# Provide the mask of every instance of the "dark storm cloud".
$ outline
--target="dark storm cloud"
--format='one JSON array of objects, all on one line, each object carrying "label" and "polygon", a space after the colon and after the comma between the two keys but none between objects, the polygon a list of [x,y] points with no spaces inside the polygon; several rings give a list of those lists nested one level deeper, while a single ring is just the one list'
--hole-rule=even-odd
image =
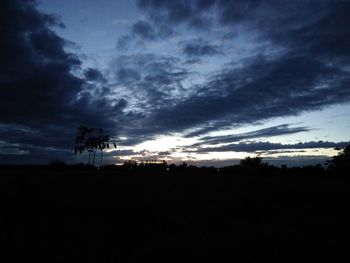
[{"label": "dark storm cloud", "polygon": [[330,65],[326,65],[314,59],[304,56],[295,56],[291,53],[272,61],[266,58],[258,57],[242,68],[228,68],[216,75],[192,96],[171,107],[155,112],[154,117],[158,124],[171,130],[180,130],[202,125],[211,121],[216,129],[227,126],[234,125],[238,126],[243,124],[259,122],[274,117],[295,115],[305,111],[318,110],[332,104],[350,101],[350,91],[348,87],[350,83],[350,78],[348,73],[339,70]]},{"label": "dark storm cloud", "polygon": [[196,29],[205,29],[211,25],[211,19],[204,14],[209,8],[213,6],[214,1],[210,1],[206,0],[202,1],[177,1],[167,0],[163,1],[153,0],[139,0],[138,5],[142,10],[146,11],[150,18],[155,24],[170,27],[173,25],[176,25],[184,23],[188,23],[188,25]]},{"label": "dark storm cloud", "polygon": [[118,70],[116,74],[117,79],[123,83],[126,83],[132,81],[138,81],[141,79],[141,75],[138,71],[131,68],[127,68],[123,67],[119,69]]},{"label": "dark storm cloud", "polygon": [[[75,76],[71,72],[80,66],[80,61],[74,54],[68,53],[64,50],[66,41],[58,36],[48,26],[56,22],[50,16],[41,14],[36,9],[33,1],[5,1],[1,10],[3,34],[1,44],[2,53],[0,66],[1,78],[1,105],[0,117],[3,122],[34,123],[53,123],[65,121],[79,120],[81,114],[85,119],[91,114],[95,116],[93,106],[95,98],[83,93],[86,88],[84,79]],[[87,79],[102,78],[101,74],[95,70],[90,69],[85,72]],[[97,98],[97,103],[104,100],[104,98]],[[104,110],[108,110],[108,104],[106,104]],[[81,107],[78,111],[77,106]]]},{"label": "dark storm cloud", "polygon": [[128,91],[133,91],[133,96],[141,99],[139,106],[146,103],[145,107],[150,108],[159,107],[163,105],[169,105],[169,100],[177,100],[173,95],[174,92],[180,92],[182,89],[182,82],[190,73],[179,64],[179,59],[168,56],[161,56],[154,54],[143,54],[138,54],[127,56],[121,56],[113,60],[111,64],[111,70],[115,72],[115,76],[116,84],[127,88]]},{"label": "dark storm cloud", "polygon": [[290,32],[292,34],[271,34],[271,38],[284,44],[289,45],[292,49],[297,47],[302,48],[311,55],[319,56],[321,58],[329,59],[335,64],[350,63],[350,56],[348,50],[350,43],[349,34],[350,36],[350,30],[349,26],[350,22],[349,14],[350,10],[350,1],[330,1],[325,8],[328,12],[323,11],[324,15],[315,21],[311,22],[306,26]]},{"label": "dark storm cloud", "polygon": [[118,49],[124,51],[128,49],[129,45],[132,40],[132,36],[128,35],[123,35],[125,36],[120,37],[117,42],[116,47]]},{"label": "dark storm cloud", "polygon": [[[71,146],[70,144],[74,138],[70,138],[71,131],[65,126],[53,126],[46,125],[45,127],[39,126],[30,126],[15,124],[0,124],[0,130],[1,138],[5,138],[7,143],[20,145],[24,147],[29,145],[29,146],[52,147],[58,148],[67,146],[67,145]],[[75,128],[74,126],[73,132]]]},{"label": "dark storm cloud", "polygon": [[[225,29],[225,35],[239,27],[244,27],[247,31],[256,32],[262,37],[259,41],[268,40],[277,45],[299,52],[307,52],[311,55],[317,56],[328,59],[332,59],[332,63],[349,62],[349,57],[348,48],[350,44],[349,36],[350,32],[350,20],[349,16],[350,8],[350,1],[316,0],[307,1],[301,0],[294,1],[284,0],[280,1],[268,0],[256,0],[252,1],[238,0],[234,1],[224,0],[202,0],[194,1],[168,0],[164,1],[148,0],[138,0],[139,7],[148,14],[150,20],[155,21],[154,26],[159,25],[173,27],[183,24],[191,26],[193,20],[200,20],[207,11],[213,14],[212,18]],[[210,22],[207,27],[210,28]]]},{"label": "dark storm cloud", "polygon": [[[131,26],[131,32],[119,39],[118,48],[131,47],[129,51],[138,46],[136,54],[117,58],[111,70],[117,87],[124,87],[124,92],[132,94],[127,101],[133,110],[128,113],[128,125],[124,129],[128,138],[123,144],[130,145],[149,139],[158,134],[188,129],[196,131],[187,134],[187,137],[196,136],[227,127],[236,127],[248,124],[260,123],[274,117],[294,116],[307,111],[318,110],[334,104],[350,102],[350,77],[346,66],[349,56],[346,48],[349,44],[348,16],[349,4],[343,1],[278,1],[266,0],[248,1],[200,0],[196,1],[156,0],[139,0],[138,5],[146,15]],[[203,39],[190,43],[180,42],[181,54],[185,57],[178,60],[188,62],[182,67],[201,62],[201,57],[222,54],[221,46],[215,46],[209,37],[205,39],[202,33],[207,30],[216,34],[215,43],[225,43],[237,41],[237,28],[245,36],[255,35],[256,46],[249,59],[243,60],[232,56],[232,64],[227,64],[215,73],[206,75],[203,83],[184,87],[183,83],[190,79],[191,74],[188,69],[179,67],[179,63],[169,56],[165,58],[154,54],[139,54],[141,45],[149,41],[154,42],[179,33],[177,36],[188,33],[187,28],[194,34],[201,32]],[[282,125],[237,136],[217,137],[204,137],[202,142],[211,144],[287,134],[310,131],[305,127],[292,127]],[[261,42],[270,43],[266,51],[258,48]],[[269,50],[282,50],[277,54],[269,54]]]},{"label": "dark storm cloud", "polygon": [[103,75],[99,70],[93,68],[89,68],[84,71],[84,73],[85,79],[89,81],[106,82],[106,80]]},{"label": "dark storm cloud", "polygon": [[130,146],[152,138],[162,130],[166,132],[164,128],[157,125],[152,125],[147,121],[154,112],[164,107],[168,107],[175,104],[186,94],[184,91],[183,82],[191,73],[183,66],[178,58],[150,53],[138,53],[131,55],[122,55],[111,60],[110,67],[110,75],[113,79],[113,87],[117,90],[119,94],[124,94],[128,98],[128,106],[133,109],[124,115],[127,120],[126,124],[122,130],[122,134],[128,138],[126,141],[120,141],[120,144]]},{"label": "dark storm cloud", "polygon": [[[232,0],[197,0],[193,1],[173,0],[166,0],[162,1],[154,0],[138,0],[138,5],[141,10],[145,11],[149,18],[157,24],[166,24],[169,26],[175,26],[181,24],[186,24],[190,26],[196,21],[205,20],[207,13],[214,13],[216,21],[223,25],[234,25],[243,22],[252,27],[260,27],[265,30],[282,26],[289,26],[294,23],[298,23],[302,24],[306,21],[311,21],[332,4],[332,2],[343,2],[341,1],[308,1],[298,0],[293,2],[286,0],[281,1],[267,0],[256,0],[252,1],[240,0],[230,1]],[[275,22],[283,22],[283,24],[279,24]]]},{"label": "dark storm cloud", "polygon": [[[184,129],[199,128],[193,135],[197,135],[225,127],[256,123],[275,117],[297,115],[306,111],[319,110],[329,105],[348,102],[350,98],[350,76],[345,66],[350,54],[346,51],[349,44],[349,22],[350,3],[346,1],[275,1],[269,0],[245,1],[241,0],[233,1],[218,0],[178,1],[139,0],[138,5],[148,16],[149,22],[155,29],[159,26],[172,28],[183,25],[191,27],[192,21],[210,17],[221,28],[224,36],[235,32],[239,26],[247,30],[241,34],[257,33],[257,42],[269,41],[272,49],[282,49],[281,53],[273,56],[256,50],[249,60],[234,61],[233,65],[227,65],[218,73],[210,76],[200,89],[195,88],[190,95],[164,107],[156,108],[145,122],[147,127],[153,127],[155,132],[180,131]],[[200,62],[199,56],[216,54],[220,49],[204,39],[201,44],[182,45],[183,54],[190,58],[188,62]]]},{"label": "dark storm cloud", "polygon": [[[171,0],[160,1],[156,0],[138,0],[138,6],[148,14],[150,20],[154,21],[155,26],[159,25],[171,27],[183,24],[192,25],[194,20],[200,21],[207,12],[214,14],[213,19],[218,23],[226,27],[226,33],[237,26],[244,26],[249,30],[257,31],[265,38],[287,47],[306,50],[318,55],[337,56],[344,56],[349,57],[347,49],[350,43],[349,37],[350,31],[349,27],[350,19],[348,15],[350,11],[350,1],[316,0],[307,1],[301,0],[294,1],[284,0],[280,1],[268,0],[256,0],[252,1],[240,0],[233,1],[227,0],[201,0],[193,1]],[[211,23],[207,23],[207,28],[210,28]]]},{"label": "dark storm cloud", "polygon": [[180,81],[186,77],[187,73],[186,71],[170,72],[165,69],[162,69],[158,68],[160,69],[156,72],[149,74],[145,77],[145,81],[156,85],[169,85],[175,82],[176,82]]},{"label": "dark storm cloud", "polygon": [[[45,147],[61,148],[70,146],[76,127],[80,124],[109,128],[113,133],[116,129],[129,137],[123,144],[131,145],[153,137],[158,134],[176,131],[193,130],[187,137],[196,136],[227,127],[236,127],[248,124],[260,123],[273,117],[294,116],[307,111],[319,110],[330,105],[350,102],[349,45],[350,25],[350,1],[287,1],[260,0],[252,1],[197,0],[193,1],[161,0],[139,0],[138,5],[146,15],[130,27],[131,31],[118,40],[118,49],[127,48],[136,54],[119,57],[113,60],[108,77],[97,69],[81,69],[81,62],[78,56],[65,50],[68,42],[57,35],[50,27],[54,26],[63,27],[58,17],[38,12],[34,1],[4,0],[0,12],[0,28],[2,33],[0,67],[0,126],[0,135],[10,152],[21,154],[34,151],[43,155]],[[237,58],[225,49],[225,63],[231,58],[232,64],[226,64],[215,73],[206,74],[202,83],[193,85],[191,76],[202,57],[222,54],[222,43],[232,51],[229,41],[236,45],[238,28],[243,36],[254,36],[253,50],[248,59]],[[158,41],[176,34],[180,37],[189,32],[193,33],[193,38],[202,37],[191,43],[180,41],[181,53],[179,57],[150,54],[140,54],[141,43]],[[245,134],[246,138],[269,136],[307,131],[305,127],[278,126],[274,129],[258,131],[254,134]],[[223,140],[228,142],[237,139],[233,137],[206,138],[203,142],[213,143]],[[202,30],[216,33],[205,38]],[[259,43],[268,43],[266,50],[260,49]],[[221,45],[213,45],[211,38]],[[269,54],[270,50],[281,52]]]},{"label": "dark storm cloud", "polygon": [[133,35],[135,35],[148,40],[154,40],[156,37],[156,33],[150,23],[149,23],[145,21],[139,21],[132,25],[132,31]]},{"label": "dark storm cloud", "polygon": [[209,152],[225,152],[229,151],[242,152],[263,152],[275,150],[295,150],[293,149],[299,150],[306,149],[329,148],[344,147],[350,143],[348,142],[339,142],[339,143],[323,141],[316,142],[312,141],[310,142],[291,144],[285,144],[265,142],[258,142],[244,143],[232,144],[223,146],[206,148],[200,148],[194,152],[202,153]]},{"label": "dark storm cloud", "polygon": [[220,46],[210,44],[210,43],[202,39],[193,39],[189,41],[183,41],[179,43],[182,52],[186,57],[193,58],[207,56],[211,56],[215,55],[222,54],[222,52],[219,47]]},{"label": "dark storm cloud", "polygon": [[350,31],[349,25],[350,21],[348,14],[350,11],[350,1],[335,1],[331,0],[319,1],[279,1],[259,0],[257,1],[217,1],[217,5],[220,11],[219,19],[223,24],[231,26],[239,24],[243,24],[258,31],[261,35],[277,44],[298,52],[306,52],[310,55],[318,56],[320,58],[332,59],[333,62],[337,63],[345,61],[349,63],[349,55],[347,48],[350,43],[349,37]]},{"label": "dark storm cloud", "polygon": [[[75,54],[68,52],[64,49],[68,42],[59,36],[52,30],[51,26],[64,27],[57,17],[40,13],[36,8],[36,1],[4,0],[0,12],[2,39],[0,46],[2,53],[0,60],[0,123],[2,127],[0,131],[0,136],[6,143],[19,144],[23,147],[27,146],[30,151],[37,147],[61,147],[66,149],[71,147],[76,127],[82,124],[112,128],[117,125],[114,117],[120,116],[125,105],[120,99],[111,99],[104,96],[107,90],[89,84],[85,81],[103,81],[103,76],[98,70],[88,69],[84,72],[85,78],[79,77],[71,72],[79,72],[81,62]],[[43,149],[40,154],[46,155]],[[25,127],[25,129],[16,129],[19,127]],[[28,133],[29,129],[34,132]]]},{"label": "dark storm cloud", "polygon": [[130,49],[131,47],[136,48],[142,46],[147,41],[153,41],[165,38],[172,36],[174,33],[173,28],[166,25],[154,25],[154,24],[144,20],[140,20],[132,24],[130,33],[122,36],[118,38],[117,44],[117,48],[124,51]]},{"label": "dark storm cloud", "polygon": [[191,1],[170,1],[146,0],[142,0],[138,2],[139,7],[143,9],[148,11],[149,13],[153,13],[153,19],[157,21],[164,20],[170,21],[176,23],[181,22],[193,16],[193,12],[192,5]]},{"label": "dark storm cloud", "polygon": [[217,144],[226,143],[236,142],[247,139],[252,139],[264,137],[271,137],[283,135],[292,134],[303,132],[310,131],[310,128],[304,127],[292,127],[288,124],[282,124],[284,125],[279,125],[250,132],[231,135],[221,136],[207,136],[200,138],[201,142],[196,145],[206,144],[213,145]]},{"label": "dark storm cloud", "polygon": [[147,13],[147,19],[141,20],[138,21],[131,26],[131,32],[119,38],[117,42],[117,48],[121,50],[126,50],[135,43],[132,42],[135,41],[141,40],[141,42],[137,42],[135,46],[136,47],[143,44],[143,41],[151,41],[168,38],[177,34],[178,33],[175,26],[186,22],[188,26],[196,30],[206,30],[212,27],[212,18],[208,16],[204,13],[212,4],[208,3],[204,3],[208,1],[199,1],[198,3],[193,1],[147,1],[137,1],[138,7]]}]

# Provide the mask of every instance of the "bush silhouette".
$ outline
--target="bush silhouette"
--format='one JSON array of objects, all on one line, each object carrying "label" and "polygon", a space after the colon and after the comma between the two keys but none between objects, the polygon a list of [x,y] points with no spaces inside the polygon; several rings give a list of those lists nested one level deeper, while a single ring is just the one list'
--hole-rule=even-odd
[{"label": "bush silhouette", "polygon": [[350,145],[345,146],[347,147],[341,148],[337,148],[337,150],[341,150],[340,151],[337,156],[335,156],[329,161],[328,162],[328,169],[331,171],[338,173],[344,173],[350,170]]},{"label": "bush silhouette", "polygon": [[258,168],[263,165],[262,161],[262,157],[257,156],[255,157],[249,157],[249,156],[244,159],[240,160],[240,165],[245,168]]}]

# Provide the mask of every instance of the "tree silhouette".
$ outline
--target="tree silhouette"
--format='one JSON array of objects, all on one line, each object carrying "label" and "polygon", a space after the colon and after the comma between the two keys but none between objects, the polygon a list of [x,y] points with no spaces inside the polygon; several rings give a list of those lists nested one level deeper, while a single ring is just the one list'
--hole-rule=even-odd
[{"label": "tree silhouette", "polygon": [[328,164],[328,169],[332,171],[337,172],[343,173],[350,170],[350,145],[346,145],[348,146],[341,148],[337,148],[335,149],[340,151],[337,156],[334,156],[331,160],[327,162]]},{"label": "tree silhouette", "polygon": [[91,165],[91,155],[92,157],[92,165],[95,165],[95,159],[97,151],[100,151],[100,162],[99,167],[103,166],[102,165],[103,155],[103,150],[110,148],[110,145],[113,145],[115,149],[117,147],[115,142],[109,142],[110,137],[104,133],[103,129],[99,128],[100,129],[90,128],[84,126],[78,127],[78,134],[75,140],[76,144],[74,150],[74,154],[81,154],[85,151],[88,151],[89,155],[89,160],[88,164]]},{"label": "tree silhouette", "polygon": [[91,162],[91,155],[92,149],[90,149],[90,143],[91,139],[90,138],[91,134],[94,130],[94,128],[89,128],[85,126],[80,126],[78,129],[78,135],[77,135],[75,140],[76,144],[74,149],[74,153],[77,154],[81,154],[85,151],[87,150],[89,153],[89,159],[88,163],[90,166]]},{"label": "tree silhouette", "polygon": [[249,156],[244,159],[240,160],[240,164],[242,167],[249,168],[257,168],[263,165],[265,165],[266,164],[262,163],[262,157],[257,156],[255,157],[249,157]]}]

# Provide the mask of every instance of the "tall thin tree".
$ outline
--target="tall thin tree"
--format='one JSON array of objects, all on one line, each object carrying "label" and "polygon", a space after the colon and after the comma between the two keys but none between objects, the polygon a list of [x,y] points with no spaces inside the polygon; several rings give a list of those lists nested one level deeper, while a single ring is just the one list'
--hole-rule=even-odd
[{"label": "tall thin tree", "polygon": [[110,144],[117,148],[116,142],[110,142],[110,136],[104,133],[103,129],[99,128],[100,129],[90,128],[84,126],[78,127],[78,134],[76,137],[76,144],[74,150],[74,154],[81,154],[85,151],[88,151],[89,155],[89,166],[91,163],[91,154],[92,156],[92,165],[95,165],[95,159],[97,151],[100,151],[100,162],[99,167],[103,166],[102,165],[103,155],[103,151],[110,148]]}]

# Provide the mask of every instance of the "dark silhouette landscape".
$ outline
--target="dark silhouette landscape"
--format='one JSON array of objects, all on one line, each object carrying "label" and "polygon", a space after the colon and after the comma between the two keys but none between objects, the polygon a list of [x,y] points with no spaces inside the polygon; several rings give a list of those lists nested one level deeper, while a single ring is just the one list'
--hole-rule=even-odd
[{"label": "dark silhouette landscape", "polygon": [[67,165],[62,162],[56,162],[46,166],[1,166],[0,186],[2,209],[6,212],[1,217],[2,249],[12,262],[19,262],[29,257],[50,262],[62,262],[66,259],[89,262],[113,262],[133,260],[164,260],[168,262],[177,262],[181,260],[238,260],[242,262],[257,262],[261,260],[276,262],[294,262],[298,260],[339,259],[346,253],[348,246],[350,200],[349,154],[349,145],[330,161],[328,168],[320,165],[298,168],[276,167],[266,164],[259,157],[243,159],[240,165],[221,168],[191,166],[186,164],[146,163],[127,162],[121,166],[103,166],[99,169],[91,165]]}]

